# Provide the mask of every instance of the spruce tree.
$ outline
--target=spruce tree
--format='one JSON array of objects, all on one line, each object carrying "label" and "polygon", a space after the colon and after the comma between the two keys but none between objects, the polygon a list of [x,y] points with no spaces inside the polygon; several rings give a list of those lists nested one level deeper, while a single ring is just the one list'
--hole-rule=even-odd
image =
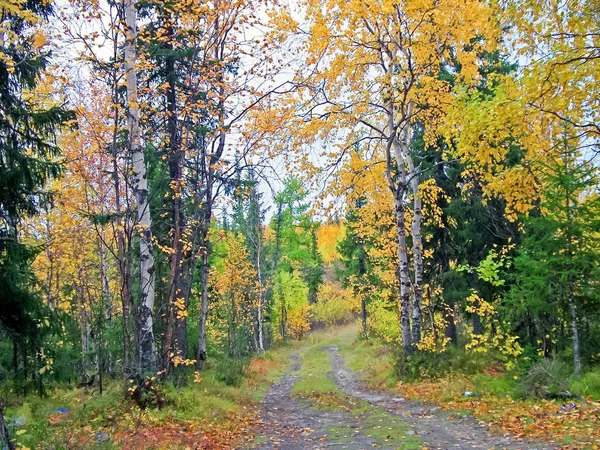
[{"label": "spruce tree", "polygon": [[0,45],[0,155],[0,302],[0,327],[10,335],[14,345],[14,359],[15,371],[19,366],[19,354],[25,374],[27,361],[40,345],[41,321],[43,306],[41,301],[32,289],[33,279],[30,264],[36,251],[20,241],[19,228],[23,217],[34,214],[50,201],[50,194],[43,189],[47,181],[60,175],[61,169],[57,159],[60,153],[54,138],[59,128],[74,117],[73,113],[57,106],[46,108],[34,103],[26,94],[35,88],[43,71],[47,66],[50,55],[39,50],[35,37],[30,32],[32,26],[26,19],[32,13],[45,20],[52,14],[51,3],[42,0],[36,1],[31,0],[22,4],[22,10],[15,12],[3,11],[3,39]]}]

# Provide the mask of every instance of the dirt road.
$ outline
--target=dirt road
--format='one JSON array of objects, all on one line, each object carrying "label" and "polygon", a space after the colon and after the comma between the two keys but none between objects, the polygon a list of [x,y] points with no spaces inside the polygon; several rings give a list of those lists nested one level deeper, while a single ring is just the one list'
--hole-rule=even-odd
[{"label": "dirt road", "polygon": [[470,416],[454,418],[436,406],[406,400],[389,391],[382,392],[369,390],[361,384],[354,372],[347,368],[336,346],[329,346],[318,350],[328,352],[330,364],[329,377],[334,381],[337,389],[331,394],[340,401],[332,405],[324,405],[307,398],[299,397],[292,392],[295,384],[300,380],[301,359],[298,354],[293,355],[291,369],[270,390],[261,406],[262,431],[255,443],[255,448],[288,450],[311,449],[445,449],[548,449],[557,448],[550,445],[529,442],[491,433],[489,429]]}]

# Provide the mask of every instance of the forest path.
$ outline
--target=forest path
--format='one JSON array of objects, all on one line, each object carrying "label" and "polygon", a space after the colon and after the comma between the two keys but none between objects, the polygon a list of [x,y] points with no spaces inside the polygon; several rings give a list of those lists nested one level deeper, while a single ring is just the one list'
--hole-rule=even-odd
[{"label": "forest path", "polygon": [[[551,449],[556,447],[493,434],[472,416],[453,417],[436,406],[405,400],[392,391],[375,391],[365,388],[354,373],[346,365],[336,345],[310,347],[293,355],[291,369],[270,389],[261,405],[262,433],[256,439],[253,447],[268,450],[331,449],[424,449]],[[301,385],[315,391],[303,396]],[[315,362],[322,357],[321,363]]]},{"label": "forest path", "polygon": [[[492,434],[490,430],[470,415],[455,418],[437,406],[413,401],[409,401],[398,396],[396,391],[373,391],[365,388],[360,382],[353,371],[347,368],[337,347],[326,347],[332,362],[332,370],[330,374],[338,387],[345,393],[366,402],[370,405],[381,408],[394,416],[401,418],[410,425],[417,435],[423,439],[424,447],[431,449],[483,449],[554,449],[550,444],[534,443],[523,440],[517,440],[512,437]],[[388,448],[399,448],[393,444]]]}]

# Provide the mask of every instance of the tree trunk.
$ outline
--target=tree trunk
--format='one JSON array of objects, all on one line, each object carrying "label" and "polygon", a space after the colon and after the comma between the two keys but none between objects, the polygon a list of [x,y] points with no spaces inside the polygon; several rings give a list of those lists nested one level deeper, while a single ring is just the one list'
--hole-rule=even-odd
[{"label": "tree trunk", "polygon": [[[122,217],[121,198],[121,187],[119,175],[117,142],[119,129],[118,124],[118,110],[115,106],[114,111],[114,122],[112,141],[113,175],[113,184],[115,192],[115,208],[117,219],[117,260],[121,284],[121,290],[120,288],[123,322],[123,372],[125,376],[131,376],[131,312],[133,304],[131,285],[131,253],[128,248],[125,227],[126,220]],[[115,104],[118,100],[118,88],[115,81],[114,94],[114,98]]]},{"label": "tree trunk", "polygon": [[[187,301],[185,297],[184,268],[184,241],[185,218],[182,206],[183,187],[182,182],[182,158],[180,134],[178,127],[178,119],[175,62],[172,43],[175,38],[170,15],[166,12],[163,18],[167,32],[168,41],[165,46],[168,53],[165,63],[165,72],[168,85],[166,92],[167,111],[168,153],[168,163],[170,179],[170,186],[172,190],[171,207],[171,231],[173,238],[168,306],[169,310],[165,343],[163,370],[168,371],[170,353],[174,353],[187,360],[187,341],[186,337],[187,329],[186,313]],[[175,340],[173,344],[173,335]]]},{"label": "tree trunk", "polygon": [[234,358],[238,356],[236,334],[237,336],[237,311],[235,301],[235,296],[233,292],[231,292],[230,304],[231,310],[230,337],[231,335],[230,342],[230,356],[234,357]]},{"label": "tree trunk", "polygon": [[262,247],[262,231],[259,223],[258,229],[256,261],[258,281],[258,292],[257,315],[257,330],[258,340],[257,338],[258,352],[260,353],[264,352],[263,323],[263,287],[261,259]]},{"label": "tree trunk", "polygon": [[364,295],[361,299],[361,319],[363,338],[367,338],[368,334],[367,323],[367,318],[366,301],[364,297]]},{"label": "tree trunk", "polygon": [[209,248],[210,244],[207,239],[204,242],[205,248],[201,258],[200,276],[201,292],[200,318],[199,323],[199,345],[197,357],[197,367],[202,370],[206,362],[207,356],[206,324],[208,315],[208,296],[209,254]]},{"label": "tree trunk", "polygon": [[404,141],[404,152],[409,170],[411,188],[413,195],[413,218],[411,227],[413,247],[413,264],[414,276],[413,291],[412,314],[412,341],[413,345],[417,345],[421,339],[421,312],[423,292],[423,246],[421,233],[422,215],[422,199],[419,190],[419,177],[411,157],[408,153],[408,147],[409,143]]},{"label": "tree trunk", "polygon": [[447,304],[445,308],[445,316],[446,322],[445,333],[445,337],[450,338],[450,342],[454,345],[458,344],[457,343],[457,331],[456,327],[455,316],[454,303],[452,302],[451,304]]},{"label": "tree trunk", "polygon": [[423,267],[421,228],[421,200],[419,196],[418,201],[415,197],[415,206],[412,229],[413,244],[414,274],[414,280],[413,289],[414,295],[412,307],[412,343],[415,345],[419,343],[421,339],[421,314],[423,277],[422,279]]},{"label": "tree trunk", "polygon": [[580,352],[579,335],[577,321],[577,315],[575,306],[574,291],[574,284],[572,279],[570,276],[569,283],[569,287],[568,298],[569,308],[571,316],[571,324],[573,339],[574,372],[575,376],[579,375],[581,371],[581,363]]},{"label": "tree trunk", "polygon": [[137,35],[135,2],[131,0],[126,0],[125,7],[126,38],[125,43],[125,68],[128,104],[127,117],[129,132],[129,143],[133,167],[132,185],[137,204],[137,225],[140,236],[140,297],[138,316],[138,327],[137,327],[139,351],[138,372],[156,371],[156,358],[153,325],[153,312],[155,296],[155,275],[147,176],[144,154],[141,145],[139,126],[139,111],[137,85],[137,76],[135,67],[136,57],[136,41]]},{"label": "tree trunk", "polygon": [[[122,215],[121,200],[121,184],[118,161],[119,156],[117,144],[120,130],[119,121],[120,116],[119,109],[119,72],[116,68],[112,73],[112,96],[114,105],[113,110],[113,125],[111,146],[113,171],[112,175],[115,194],[115,207],[117,228],[116,232],[117,250],[117,262],[121,284],[120,294],[121,298],[123,322],[123,372],[125,376],[131,376],[131,312],[133,305],[131,285],[131,252],[127,245],[126,220]],[[118,58],[119,50],[118,41],[113,39],[113,57],[116,62]]]},{"label": "tree trunk", "polygon": [[15,445],[15,440],[10,437],[9,430],[5,420],[4,413],[4,400],[0,398],[0,448],[10,450],[15,450],[16,446]]},{"label": "tree trunk", "polygon": [[401,189],[397,188],[395,193],[395,207],[396,217],[397,235],[398,255],[399,259],[398,276],[400,284],[400,323],[402,343],[403,349],[407,351],[411,349],[412,342],[409,311],[410,311],[410,278],[404,219],[405,208],[403,201],[403,193]]},{"label": "tree trunk", "polygon": [[107,254],[106,247],[102,239],[99,239],[98,245],[100,257],[99,265],[101,282],[102,292],[105,303],[105,316],[106,320],[110,322],[112,318],[112,296],[110,290],[107,265]]},{"label": "tree trunk", "polygon": [[[406,241],[405,218],[405,196],[408,192],[405,155],[403,151],[403,144],[400,140],[395,119],[395,107],[393,99],[393,92],[390,91],[386,112],[390,135],[388,139],[386,154],[386,174],[390,188],[394,197],[394,203],[396,219],[398,256],[399,263],[398,268],[398,277],[400,285],[400,323],[403,351],[410,351],[412,346],[410,323],[410,273]],[[404,145],[409,141],[409,123],[405,123],[402,130]],[[393,63],[388,65],[388,73],[390,88],[393,75]],[[395,161],[396,174],[392,173],[393,165],[392,160]],[[394,49],[394,57],[398,49]]]}]

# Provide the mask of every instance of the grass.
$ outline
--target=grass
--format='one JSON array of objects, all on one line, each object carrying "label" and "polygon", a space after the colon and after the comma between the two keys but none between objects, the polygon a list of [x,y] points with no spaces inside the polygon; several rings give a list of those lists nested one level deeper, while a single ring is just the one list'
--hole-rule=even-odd
[{"label": "grass", "polygon": [[391,414],[381,408],[371,407],[361,415],[361,432],[374,439],[378,445],[393,445],[398,448],[407,449],[421,449],[423,445],[422,439],[414,433],[411,426],[398,417]]},{"label": "grass", "polygon": [[315,394],[336,392],[338,390],[336,385],[328,375],[331,369],[328,355],[322,348],[316,348],[314,345],[302,351],[301,356],[302,364],[300,370],[300,380],[293,386],[293,394],[300,396],[309,396]]},{"label": "grass", "polygon": [[361,380],[374,389],[390,388],[396,385],[397,381],[392,362],[392,350],[390,346],[384,344],[378,340],[355,340],[351,341],[345,341],[340,347],[340,352],[344,358],[347,366],[351,369],[359,373]]},{"label": "grass", "polygon": [[373,376],[376,384],[389,383],[392,370],[389,351],[382,345],[363,341],[356,341],[356,329],[353,325],[330,332],[321,332],[313,334],[311,343],[300,351],[302,365],[299,371],[300,378],[293,388],[293,393],[310,401],[314,409],[321,410],[341,411],[349,414],[348,421],[354,424],[345,423],[327,428],[329,438],[339,443],[352,442],[354,437],[358,433],[369,438],[374,447],[392,445],[396,448],[407,449],[420,449],[423,445],[422,439],[414,434],[412,427],[400,418],[389,413],[385,410],[343,393],[329,376],[331,365],[329,356],[323,346],[337,346],[351,369],[359,371],[365,376]]},{"label": "grass", "polygon": [[[93,449],[138,448],[175,448],[179,445],[187,446],[186,439],[192,443],[213,438],[222,442],[231,442],[242,435],[253,419],[254,405],[263,398],[269,387],[287,369],[289,349],[283,348],[256,357],[251,360],[246,373],[241,379],[238,386],[230,386],[221,380],[215,364],[199,374],[201,380],[177,388],[171,383],[160,383],[160,391],[164,398],[163,408],[141,410],[135,403],[127,398],[128,383],[114,380],[107,383],[103,394],[83,389],[56,389],[48,398],[40,398],[32,395],[12,402],[6,409],[7,418],[25,418],[25,425],[11,430],[20,448],[88,448]],[[109,440],[97,439],[97,433],[108,433]],[[55,411],[57,407],[68,408],[67,414]]]},{"label": "grass", "polygon": [[572,380],[570,384],[570,390],[574,393],[590,399],[594,401],[600,401],[600,368],[596,368],[596,370],[586,373]]}]

